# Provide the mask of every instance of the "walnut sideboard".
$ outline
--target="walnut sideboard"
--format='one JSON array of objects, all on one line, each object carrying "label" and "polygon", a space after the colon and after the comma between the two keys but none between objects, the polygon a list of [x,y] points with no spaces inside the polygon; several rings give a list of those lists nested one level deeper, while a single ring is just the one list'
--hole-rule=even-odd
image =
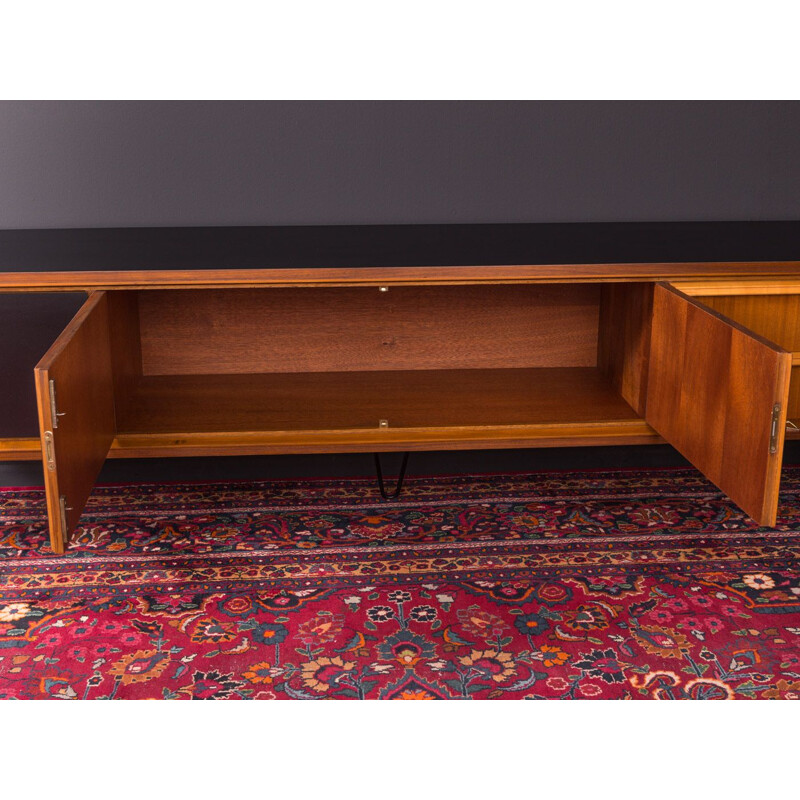
[{"label": "walnut sideboard", "polygon": [[696,263],[269,269],[6,272],[0,276],[0,291],[85,291],[89,298],[35,367],[41,440],[2,440],[5,458],[43,457],[52,549],[63,552],[106,458],[541,447],[669,442],[760,525],[775,525],[784,439],[800,416],[800,262]]}]

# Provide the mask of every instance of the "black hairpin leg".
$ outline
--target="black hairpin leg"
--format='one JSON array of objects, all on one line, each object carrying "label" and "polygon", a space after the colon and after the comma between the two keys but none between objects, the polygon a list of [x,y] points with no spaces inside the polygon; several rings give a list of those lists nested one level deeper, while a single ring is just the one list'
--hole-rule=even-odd
[{"label": "black hairpin leg", "polygon": [[395,488],[391,494],[387,493],[384,480],[379,453],[375,453],[374,457],[379,489],[382,498],[386,500],[397,498],[401,491],[405,476],[410,453],[405,451],[402,461]]}]

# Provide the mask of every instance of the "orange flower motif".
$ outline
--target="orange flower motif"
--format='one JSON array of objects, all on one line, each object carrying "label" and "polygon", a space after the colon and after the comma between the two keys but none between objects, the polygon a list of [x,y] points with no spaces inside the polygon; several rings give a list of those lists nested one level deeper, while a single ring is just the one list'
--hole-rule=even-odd
[{"label": "orange flower motif", "polygon": [[767,699],[796,699],[798,690],[800,690],[800,681],[794,681],[790,682],[785,679],[781,678],[775,684],[762,694],[762,698]]},{"label": "orange flower motif", "polygon": [[416,665],[420,659],[420,651],[412,647],[402,647],[402,646],[396,649],[395,654],[398,662],[405,667],[411,667]]},{"label": "orange flower motif", "polygon": [[152,650],[141,650],[125,656],[110,667],[109,674],[120,679],[123,685],[147,681],[160,676],[166,668],[169,662],[169,654]]},{"label": "orange flower motif", "polygon": [[643,626],[632,633],[637,641],[648,654],[655,655],[665,658],[681,659],[684,652],[690,650],[691,646],[686,636],[668,628],[655,626]]},{"label": "orange flower motif", "polygon": [[547,667],[560,666],[566,663],[569,657],[568,654],[556,646],[543,645],[540,649],[543,655],[542,663]]},{"label": "orange flower motif", "polygon": [[382,516],[373,516],[371,517],[363,517],[360,524],[356,523],[350,525],[350,530],[354,533],[365,538],[377,540],[390,538],[403,530],[403,524]]},{"label": "orange flower motif", "polygon": [[253,684],[267,684],[273,682],[273,676],[271,673],[272,665],[268,662],[262,662],[257,664],[252,665],[247,671],[243,673],[243,677]]},{"label": "orange flower motif", "polygon": [[403,690],[396,699],[407,700],[431,700],[436,699],[431,693],[421,689],[419,690]]}]

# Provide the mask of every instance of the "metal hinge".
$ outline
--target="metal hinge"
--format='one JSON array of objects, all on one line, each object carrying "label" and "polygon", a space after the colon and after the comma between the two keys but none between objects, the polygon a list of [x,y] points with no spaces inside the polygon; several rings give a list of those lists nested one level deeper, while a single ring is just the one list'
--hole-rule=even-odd
[{"label": "metal hinge", "polygon": [[54,448],[54,439],[52,431],[46,431],[44,434],[45,456],[46,463],[48,470],[53,471],[56,469],[55,453]]},{"label": "metal hinge", "polygon": [[64,412],[59,413],[57,410],[56,399],[56,394],[55,383],[53,379],[49,379],[49,397],[52,422],[52,426],[54,429],[58,427],[58,417],[66,415]]},{"label": "metal hinge", "polygon": [[769,453],[772,454],[776,454],[778,449],[778,443],[779,425],[781,410],[781,404],[775,404],[772,410]]}]

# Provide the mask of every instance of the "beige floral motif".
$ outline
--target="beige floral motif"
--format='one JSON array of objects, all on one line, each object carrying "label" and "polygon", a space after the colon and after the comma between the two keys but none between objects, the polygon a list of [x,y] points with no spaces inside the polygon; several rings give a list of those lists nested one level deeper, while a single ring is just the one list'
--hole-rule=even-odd
[{"label": "beige floral motif", "polygon": [[316,691],[325,692],[331,688],[331,683],[336,683],[341,674],[353,671],[356,665],[354,661],[345,661],[339,656],[330,657],[322,656],[304,664],[301,668],[302,679],[305,686]]},{"label": "beige floral motif", "polygon": [[461,609],[457,612],[457,618],[466,631],[474,635],[482,637],[486,637],[502,635],[507,628],[507,624],[499,617],[486,611],[480,609],[476,606],[470,606],[469,608]]},{"label": "beige floral motif", "polygon": [[761,590],[774,588],[775,584],[774,580],[768,575],[757,573],[753,574],[744,575],[742,579],[745,584],[749,587],[756,590]]},{"label": "beige floral motif", "polygon": [[797,699],[800,688],[800,681],[794,681],[790,682],[785,679],[781,678],[771,687],[762,694],[763,699]]},{"label": "beige floral motif", "polygon": [[517,671],[516,665],[511,654],[503,651],[498,651],[493,649],[479,650],[473,649],[469,655],[460,657],[459,662],[464,666],[472,667],[481,671],[491,673],[491,679],[499,683],[515,675]]},{"label": "beige floral motif", "polygon": [[454,601],[454,597],[449,594],[440,593],[436,595],[436,599],[442,604],[452,604]]},{"label": "beige floral motif", "polygon": [[0,607],[0,621],[5,622],[10,622],[18,620],[30,614],[31,609],[28,603],[16,602]]},{"label": "beige floral motif", "polygon": [[342,615],[323,614],[318,614],[299,625],[297,634],[300,639],[305,642],[312,642],[324,643],[329,642],[335,639],[342,629],[344,618]]},{"label": "beige floral motif", "polygon": [[343,598],[343,602],[348,605],[357,605],[361,604],[362,598],[356,595],[351,595]]}]

